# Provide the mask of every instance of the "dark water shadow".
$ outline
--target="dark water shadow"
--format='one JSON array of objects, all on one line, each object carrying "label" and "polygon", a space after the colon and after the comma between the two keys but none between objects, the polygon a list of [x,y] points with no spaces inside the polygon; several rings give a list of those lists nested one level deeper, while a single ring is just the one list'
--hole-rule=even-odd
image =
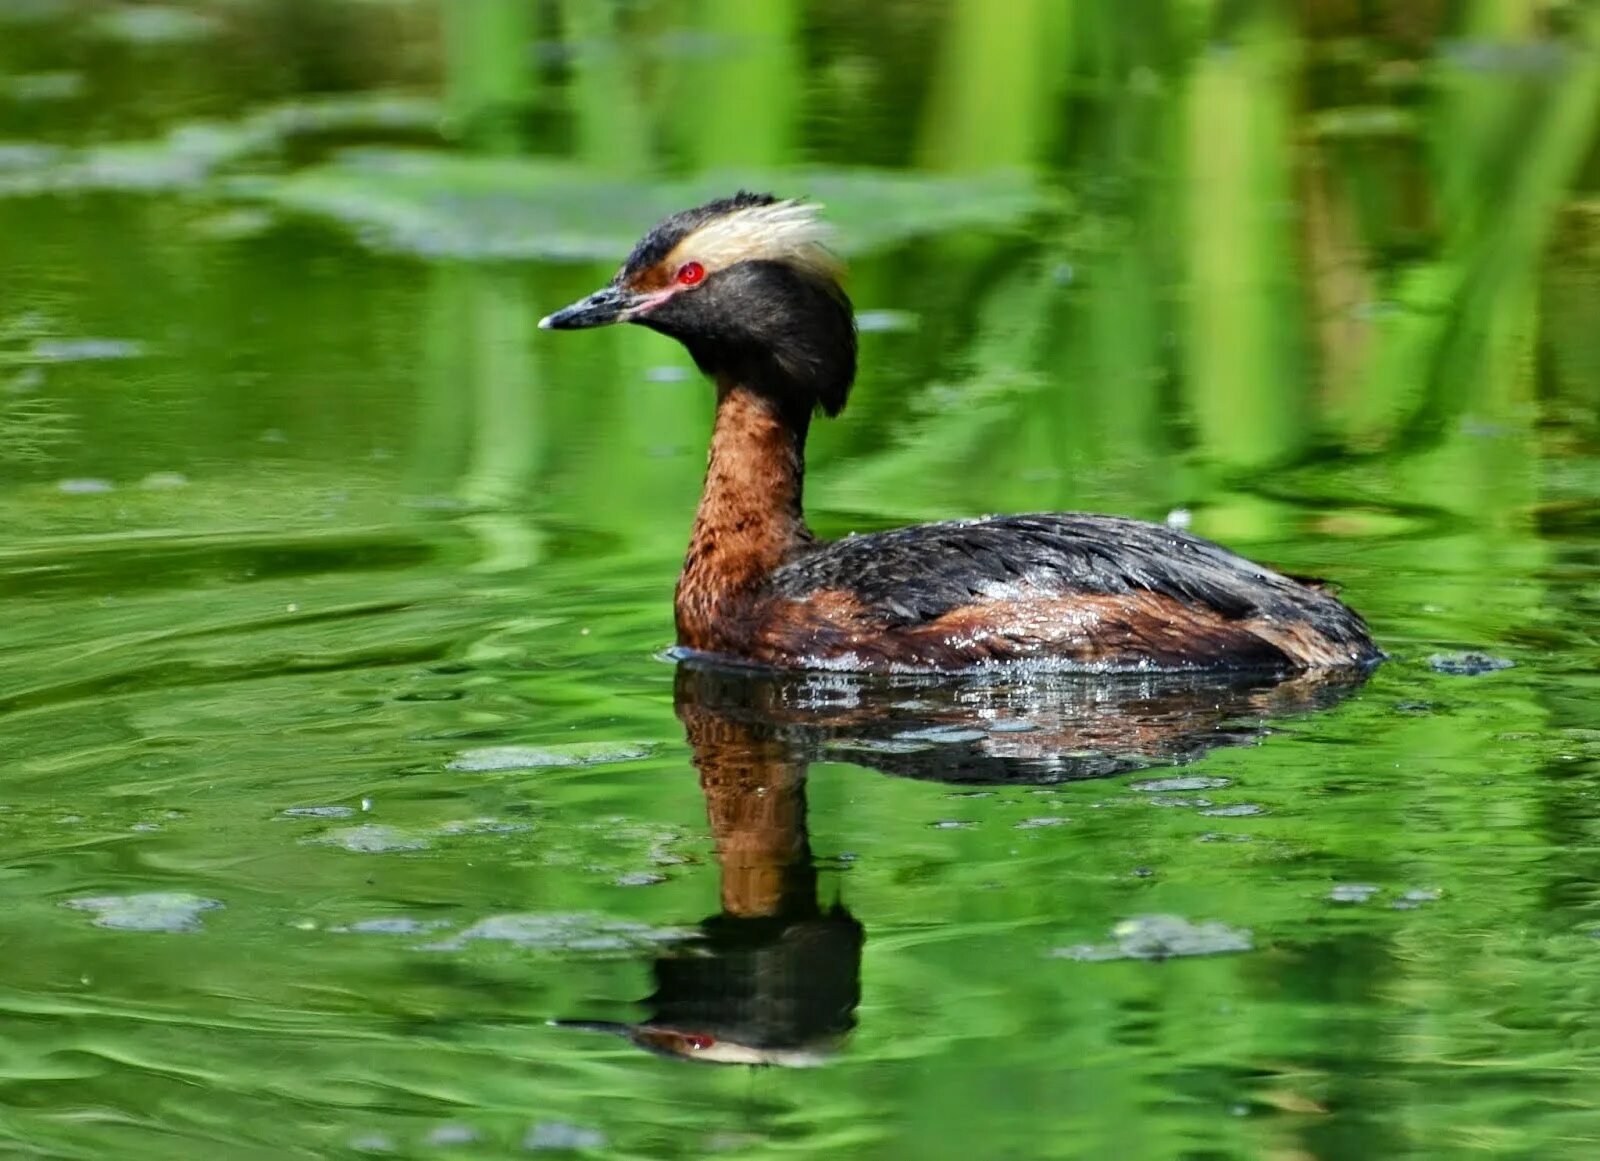
[{"label": "dark water shadow", "polygon": [[720,870],[721,911],[700,924],[701,939],[652,963],[656,989],[643,1003],[648,1014],[636,1023],[563,1021],[562,1025],[616,1034],[653,1053],[711,1063],[815,1065],[837,1052],[855,1025],[865,930],[840,901],[822,901],[807,828],[805,778],[813,760],[846,760],[901,776],[965,784],[1046,784],[1118,774],[1131,769],[1191,761],[1218,747],[1251,744],[1269,731],[1270,718],[1330,707],[1365,681],[1365,673],[1274,678],[1266,675],[1149,675],[1111,680],[989,676],[938,681],[830,675],[759,673],[683,661],[676,674],[675,705],[700,778]]},{"label": "dark water shadow", "polygon": [[619,1033],[646,1050],[708,1062],[799,1065],[817,1063],[835,1051],[854,1027],[864,929],[840,903],[822,903],[807,830],[805,784],[809,758],[781,726],[726,715],[701,699],[680,668],[676,705],[700,778],[720,871],[721,913],[700,923],[701,936],[680,954],[657,958],[652,965],[657,989],[644,1003],[650,1015],[635,1024],[586,1023],[582,1027]]},{"label": "dark water shadow", "polygon": [[1287,677],[1269,672],[1082,675],[998,671],[945,677],[755,672],[684,660],[679,666],[674,696],[680,719],[690,721],[685,707],[754,729],[771,731],[808,760],[845,761],[900,776],[946,783],[1040,785],[1110,776],[1155,766],[1190,763],[1219,747],[1255,745],[1271,732],[1270,720],[1329,708],[1366,682],[1368,670],[1314,672]]}]

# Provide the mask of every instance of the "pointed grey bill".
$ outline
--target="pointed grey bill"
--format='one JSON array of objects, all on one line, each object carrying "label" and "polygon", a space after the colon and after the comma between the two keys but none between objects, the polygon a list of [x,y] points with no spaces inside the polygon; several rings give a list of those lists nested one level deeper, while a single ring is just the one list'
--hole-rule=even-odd
[{"label": "pointed grey bill", "polygon": [[607,325],[623,321],[626,312],[644,300],[645,296],[613,286],[607,286],[572,304],[541,319],[538,326],[545,330],[581,329]]}]

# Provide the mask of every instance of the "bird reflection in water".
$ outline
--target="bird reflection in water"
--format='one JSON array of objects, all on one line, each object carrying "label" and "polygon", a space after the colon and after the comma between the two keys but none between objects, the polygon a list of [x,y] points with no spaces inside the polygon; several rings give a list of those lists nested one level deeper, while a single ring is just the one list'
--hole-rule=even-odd
[{"label": "bird reflection in water", "polygon": [[635,1023],[559,1021],[562,1026],[610,1032],[658,1054],[713,1063],[817,1065],[839,1050],[855,1023],[864,930],[841,902],[822,902],[806,824],[805,776],[812,760],[848,761],[896,775],[958,784],[1037,785],[1108,776],[1136,769],[1190,762],[1219,747],[1257,744],[1270,730],[1270,718],[1328,708],[1363,683],[1364,671],[1323,671],[1297,675],[1156,673],[1115,677],[993,673],[939,679],[730,669],[686,659],[677,666],[675,701],[705,798],[720,871],[721,913],[700,923],[700,938],[653,963],[656,989],[644,1003],[649,1015]]}]

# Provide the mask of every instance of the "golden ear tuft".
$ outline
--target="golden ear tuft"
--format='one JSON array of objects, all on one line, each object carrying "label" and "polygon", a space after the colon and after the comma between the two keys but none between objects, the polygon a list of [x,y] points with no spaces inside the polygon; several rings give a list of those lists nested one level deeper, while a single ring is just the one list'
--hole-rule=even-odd
[{"label": "golden ear tuft", "polygon": [[832,229],[818,217],[819,204],[795,200],[788,200],[738,209],[709,222],[687,235],[676,245],[666,261],[669,268],[693,259],[713,271],[745,261],[760,260],[783,262],[817,278],[837,281],[842,265],[826,244],[832,237]]}]

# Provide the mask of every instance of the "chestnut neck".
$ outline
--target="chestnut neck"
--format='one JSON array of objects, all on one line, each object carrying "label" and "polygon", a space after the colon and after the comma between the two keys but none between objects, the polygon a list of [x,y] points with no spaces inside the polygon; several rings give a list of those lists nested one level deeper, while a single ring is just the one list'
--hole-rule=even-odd
[{"label": "chestnut neck", "polygon": [[726,651],[730,643],[720,639],[735,618],[741,601],[751,596],[765,577],[813,539],[802,512],[805,440],[808,416],[792,416],[768,396],[731,381],[719,380],[717,410],[704,485],[677,591],[676,610],[679,644],[711,652]]},{"label": "chestnut neck", "polygon": [[710,714],[697,713],[685,718],[686,730],[703,791],[720,867],[722,913],[739,918],[796,918],[817,914],[817,877],[808,841],[804,787],[807,764],[792,744],[767,731],[724,720]]}]

